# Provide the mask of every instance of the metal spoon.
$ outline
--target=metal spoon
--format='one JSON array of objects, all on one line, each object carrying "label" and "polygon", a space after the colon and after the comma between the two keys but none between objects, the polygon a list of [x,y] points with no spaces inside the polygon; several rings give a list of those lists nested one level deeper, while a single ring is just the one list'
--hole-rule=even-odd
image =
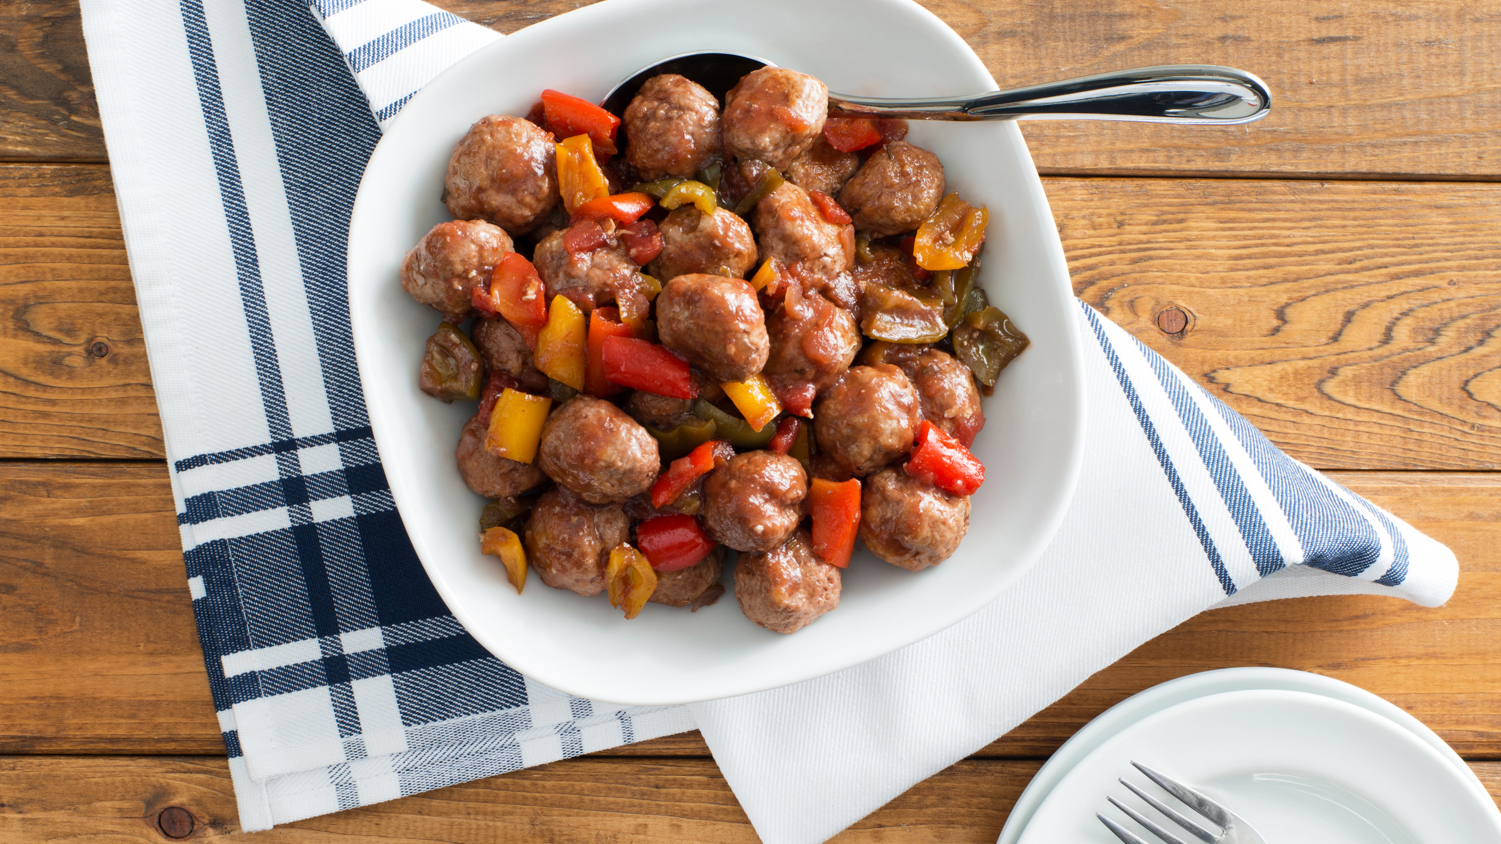
[{"label": "metal spoon", "polygon": [[[829,94],[830,112],[835,115],[959,121],[994,119],[1091,119],[1186,124],[1236,125],[1264,118],[1270,107],[1271,95],[1265,84],[1253,74],[1231,68],[1206,65],[1175,65],[1133,69],[965,97],[930,99],[890,99]],[[604,108],[619,115],[647,79],[663,73],[677,73],[697,82],[723,101],[724,96],[744,74],[772,64],[764,60],[730,53],[706,52],[679,55],[646,67],[617,86],[603,101]]]}]

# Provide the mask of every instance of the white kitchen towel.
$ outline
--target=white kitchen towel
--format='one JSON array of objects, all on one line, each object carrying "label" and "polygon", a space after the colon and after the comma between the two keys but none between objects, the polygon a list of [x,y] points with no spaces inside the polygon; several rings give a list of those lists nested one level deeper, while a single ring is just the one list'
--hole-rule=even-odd
[{"label": "white kitchen towel", "polygon": [[571,698],[530,682],[479,650],[437,600],[405,538],[374,449],[349,348],[343,253],[350,202],[379,131],[428,79],[500,36],[417,0],[317,0],[313,8],[275,0],[117,4],[83,0],[84,25],[164,427],[195,610],[245,829],[251,830],[698,726],[763,840],[780,844],[822,841],[909,787],[997,737],[1142,642],[1205,609],[1230,602],[1365,591],[1437,606],[1453,592],[1458,570],[1451,552],[1276,450],[1254,428],[1127,334],[1081,303],[1089,400],[1086,470],[1058,537],[1033,570],[990,607],[933,638],[860,667],[788,688],[688,707],[630,708]]}]

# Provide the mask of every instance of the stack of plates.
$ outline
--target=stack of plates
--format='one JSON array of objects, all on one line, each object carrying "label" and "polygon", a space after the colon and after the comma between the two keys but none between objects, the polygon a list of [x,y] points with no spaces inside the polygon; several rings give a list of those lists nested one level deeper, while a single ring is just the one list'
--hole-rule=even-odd
[{"label": "stack of plates", "polygon": [[1156,814],[1117,781],[1122,777],[1163,798],[1167,796],[1130,766],[1134,759],[1200,790],[1243,817],[1271,844],[1454,844],[1458,842],[1501,842],[1501,813],[1474,773],[1439,737],[1401,709],[1357,687],[1317,675],[1280,669],[1242,668],[1196,674],[1143,691],[1101,715],[1061,747],[1036,775],[1013,809],[997,844],[1120,843],[1094,816],[1097,811],[1156,841],[1106,801],[1112,796],[1150,817]]}]

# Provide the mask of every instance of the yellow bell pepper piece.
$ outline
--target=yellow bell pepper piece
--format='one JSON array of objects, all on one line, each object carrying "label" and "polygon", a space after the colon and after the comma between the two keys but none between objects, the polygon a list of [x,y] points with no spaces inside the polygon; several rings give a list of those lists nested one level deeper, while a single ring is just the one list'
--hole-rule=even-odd
[{"label": "yellow bell pepper piece", "polygon": [[703,214],[712,215],[717,208],[716,190],[705,184],[694,180],[685,180],[674,185],[666,191],[659,203],[664,209],[673,210],[690,201]]},{"label": "yellow bell pepper piece", "polygon": [[484,447],[489,453],[523,463],[533,463],[537,452],[543,427],[551,405],[551,399],[537,396],[506,388],[496,401],[489,420]]},{"label": "yellow bell pepper piece", "polygon": [[559,188],[566,210],[571,214],[580,206],[591,200],[610,196],[607,180],[593,153],[593,144],[587,133],[568,138],[556,145],[556,159]]},{"label": "yellow bell pepper piece", "polygon": [[508,579],[519,595],[522,593],[527,574],[527,560],[520,538],[512,531],[503,527],[492,527],[481,533],[481,553],[498,557],[507,570]]},{"label": "yellow bell pepper piece", "polygon": [[541,329],[534,354],[535,367],[551,378],[576,390],[583,390],[587,361],[587,322],[583,312],[570,300],[561,294],[554,297],[550,306],[546,325]]},{"label": "yellow bell pepper piece", "polygon": [[956,270],[967,266],[985,239],[985,230],[988,220],[988,209],[971,207],[955,192],[944,197],[936,210],[919,227],[915,235],[914,256],[919,266],[930,271]]},{"label": "yellow bell pepper piece", "polygon": [[772,258],[767,258],[749,280],[750,285],[757,291],[761,291],[777,278],[777,271]]},{"label": "yellow bell pepper piece", "polygon": [[606,577],[607,592],[611,606],[623,609],[627,619],[635,619],[656,588],[657,576],[646,557],[640,552],[628,544],[621,544],[610,551],[607,564]]},{"label": "yellow bell pepper piece", "polygon": [[759,432],[782,411],[782,406],[770,387],[766,379],[759,373],[741,382],[723,382],[721,387],[753,430]]}]

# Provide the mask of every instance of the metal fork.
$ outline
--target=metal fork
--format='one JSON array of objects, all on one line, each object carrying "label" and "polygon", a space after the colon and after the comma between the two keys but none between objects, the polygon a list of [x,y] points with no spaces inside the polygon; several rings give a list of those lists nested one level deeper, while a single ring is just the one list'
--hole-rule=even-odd
[{"label": "metal fork", "polygon": [[[1163,789],[1222,829],[1221,833],[1213,833],[1143,791],[1135,785],[1123,778],[1118,781],[1163,815],[1200,840],[1212,844],[1266,844],[1265,840],[1244,820],[1208,797],[1144,765],[1133,761],[1132,765]],[[1111,797],[1108,801],[1167,844],[1185,844],[1181,839],[1129,807]],[[1125,844],[1150,844],[1145,840],[1127,830],[1106,816],[1097,813],[1097,818]]]}]

